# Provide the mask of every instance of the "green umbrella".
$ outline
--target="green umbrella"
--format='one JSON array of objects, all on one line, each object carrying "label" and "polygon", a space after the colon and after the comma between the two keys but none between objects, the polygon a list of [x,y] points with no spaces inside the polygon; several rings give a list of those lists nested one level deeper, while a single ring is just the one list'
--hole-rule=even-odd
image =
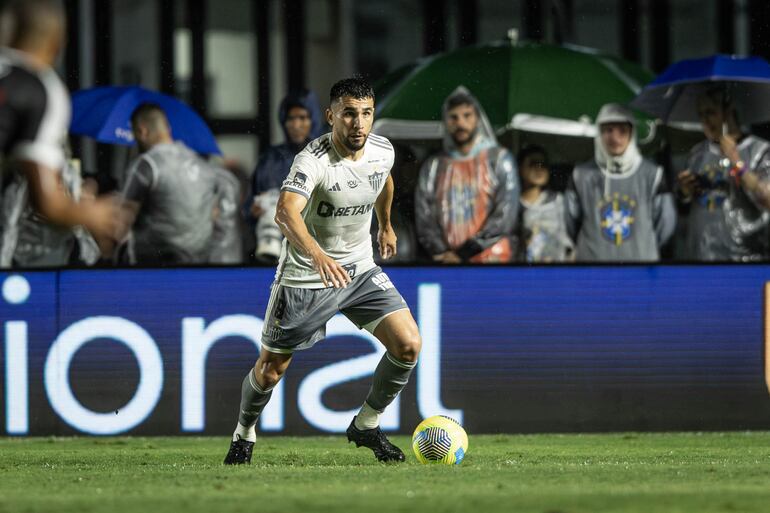
[{"label": "green umbrella", "polygon": [[[376,132],[397,139],[433,139],[441,136],[441,108],[446,97],[460,85],[465,86],[478,98],[498,134],[516,130],[561,136],[576,136],[591,137],[595,135],[594,118],[602,104],[610,102],[628,103],[654,76],[642,67],[596,51],[576,46],[557,46],[526,42],[500,41],[494,43],[463,48],[455,51],[426,58],[398,69],[380,81],[382,94],[378,97]],[[642,143],[653,138],[655,128],[652,120],[639,113],[638,135]]]}]

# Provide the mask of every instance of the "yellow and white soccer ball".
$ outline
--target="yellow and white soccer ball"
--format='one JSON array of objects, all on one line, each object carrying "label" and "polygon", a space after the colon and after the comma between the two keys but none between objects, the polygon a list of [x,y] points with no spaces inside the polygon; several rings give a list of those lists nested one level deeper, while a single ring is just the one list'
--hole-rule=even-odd
[{"label": "yellow and white soccer ball", "polygon": [[424,420],[418,425],[413,434],[412,447],[417,458],[422,464],[437,463],[452,465],[461,464],[468,450],[468,438],[464,429],[457,421],[445,416],[437,415]]}]

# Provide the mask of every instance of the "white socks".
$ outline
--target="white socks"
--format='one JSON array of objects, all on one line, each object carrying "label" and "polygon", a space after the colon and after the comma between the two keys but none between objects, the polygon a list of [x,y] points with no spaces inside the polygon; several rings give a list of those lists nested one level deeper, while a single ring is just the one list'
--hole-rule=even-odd
[{"label": "white socks", "polygon": [[236,441],[238,435],[243,440],[251,442],[256,442],[256,436],[255,425],[248,427],[241,425],[243,424],[238,423],[236,428],[233,434],[232,440]]},{"label": "white socks", "polygon": [[355,427],[360,430],[364,430],[373,429],[379,426],[379,420],[381,413],[373,408],[365,401],[354,421]]}]

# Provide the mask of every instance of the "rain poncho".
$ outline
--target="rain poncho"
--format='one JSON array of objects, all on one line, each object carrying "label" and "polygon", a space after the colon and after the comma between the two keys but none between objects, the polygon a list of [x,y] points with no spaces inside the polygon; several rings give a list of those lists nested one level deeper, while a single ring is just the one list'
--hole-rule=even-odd
[{"label": "rain poncho", "polygon": [[[721,153],[719,144],[704,140],[692,149],[688,162],[688,168],[698,179],[698,189],[695,197],[688,201],[689,209],[687,228],[685,238],[685,259],[705,261],[753,261],[769,258],[770,229],[768,224],[770,214],[756,203],[754,198],[737,185],[729,176],[730,164]],[[750,170],[763,181],[770,181],[770,143],[754,136],[748,136],[739,142],[737,149],[741,158]]]},{"label": "rain poncho", "polygon": [[543,191],[537,199],[531,203],[521,200],[521,211],[518,232],[519,260],[530,262],[550,263],[570,260],[574,247],[573,243],[567,233],[564,221],[565,215],[565,204],[564,195],[555,191]]},{"label": "rain poncho", "polygon": [[443,115],[446,123],[448,101],[455,95],[469,96],[474,103],[479,116],[474,146],[468,155],[461,154],[456,148],[451,135],[445,132],[442,152],[427,159],[421,168],[415,196],[416,223],[419,241],[431,256],[450,251],[455,251],[462,260],[478,263],[510,261],[514,255],[510,238],[516,221],[519,202],[519,185],[515,162],[508,151],[497,144],[495,136],[487,117],[480,105],[465,88],[460,87],[444,102]]},{"label": "rain poncho", "polygon": [[625,122],[632,124],[631,142],[623,155],[615,157],[608,155],[598,132],[595,141],[595,159],[575,167],[566,195],[567,204],[566,221],[569,234],[576,242],[576,257],[578,261],[659,261],[659,248],[671,237],[676,225],[676,214],[673,198],[666,186],[663,169],[640,155],[636,143],[635,119],[627,109],[616,104],[608,104],[603,107],[597,117],[597,127],[605,123]]}]

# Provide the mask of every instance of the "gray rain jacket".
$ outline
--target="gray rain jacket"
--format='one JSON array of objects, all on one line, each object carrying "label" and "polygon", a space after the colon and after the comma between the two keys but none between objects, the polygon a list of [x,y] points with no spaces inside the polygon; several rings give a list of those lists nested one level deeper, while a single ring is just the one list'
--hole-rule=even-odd
[{"label": "gray rain jacket", "polygon": [[567,202],[566,219],[568,233],[576,242],[576,257],[578,261],[650,262],[660,260],[659,249],[672,235],[676,225],[676,214],[673,197],[666,187],[663,169],[640,155],[636,143],[635,119],[627,109],[616,104],[605,105],[597,117],[597,125],[614,122],[629,122],[633,128],[630,145],[622,156],[610,157],[604,149],[599,133],[595,140],[595,159],[575,167],[565,198]]},{"label": "gray rain jacket", "polygon": [[180,142],[159,144],[140,156],[131,166],[123,193],[126,200],[138,203],[140,208],[132,230],[132,239],[129,244],[129,262],[143,264],[177,264],[206,263],[210,256],[210,248],[214,227],[214,210],[217,200],[217,179],[209,164]]}]

